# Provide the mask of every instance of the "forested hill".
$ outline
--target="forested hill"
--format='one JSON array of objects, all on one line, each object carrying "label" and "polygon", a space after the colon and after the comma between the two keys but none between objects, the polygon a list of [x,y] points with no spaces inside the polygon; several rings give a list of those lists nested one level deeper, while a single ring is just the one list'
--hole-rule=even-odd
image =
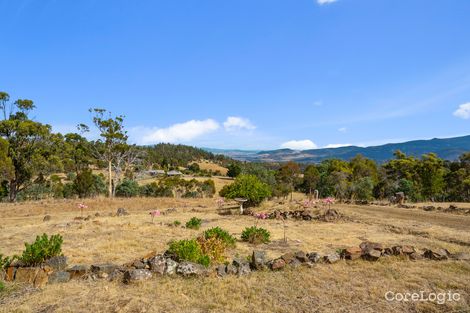
[{"label": "forested hill", "polygon": [[358,154],[360,154],[379,163],[382,163],[394,158],[394,151],[399,150],[408,155],[419,157],[424,154],[431,153],[437,154],[440,158],[448,160],[456,160],[461,155],[466,152],[470,152],[470,135],[468,136],[442,139],[418,140],[401,143],[392,143],[378,146],[366,147],[351,146],[336,148],[328,148],[299,151],[288,149],[283,149],[267,151],[259,151],[255,152],[251,151],[229,150],[211,150],[215,153],[220,153],[244,161],[277,162],[294,161],[302,163],[318,163],[326,159],[330,159],[335,158],[345,160],[349,160]]}]

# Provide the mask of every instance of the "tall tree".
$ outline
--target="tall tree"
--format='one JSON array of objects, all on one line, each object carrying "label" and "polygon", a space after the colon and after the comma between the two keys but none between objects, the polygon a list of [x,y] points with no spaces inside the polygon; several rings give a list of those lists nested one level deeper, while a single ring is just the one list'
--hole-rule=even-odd
[{"label": "tall tree", "polygon": [[[113,179],[113,167],[121,156],[129,150],[129,146],[127,144],[128,137],[123,125],[124,121],[124,116],[121,115],[113,117],[111,113],[104,109],[96,108],[88,110],[94,114],[93,119],[93,123],[97,128],[99,130],[101,138],[96,141],[97,153],[100,159],[106,163],[108,171],[108,196],[113,197],[116,184]],[[78,126],[85,131],[89,128],[86,125],[82,124]]]},{"label": "tall tree", "polygon": [[293,198],[293,196],[294,187],[299,178],[299,174],[301,173],[300,166],[296,163],[291,161],[281,166],[282,167],[278,170],[277,177],[279,183],[289,186],[290,193],[291,195],[291,202]]},{"label": "tall tree", "polygon": [[57,159],[52,157],[50,141],[51,137],[50,126],[39,123],[32,120],[28,117],[28,113],[35,108],[33,101],[24,99],[19,99],[10,104],[10,97],[6,92],[0,92],[0,109],[3,113],[3,119],[0,123],[0,136],[8,142],[8,150],[6,158],[11,164],[11,174],[8,179],[9,199],[12,202],[16,201],[18,192],[28,187],[31,183],[34,176],[46,173],[49,162],[49,156],[56,161]]}]

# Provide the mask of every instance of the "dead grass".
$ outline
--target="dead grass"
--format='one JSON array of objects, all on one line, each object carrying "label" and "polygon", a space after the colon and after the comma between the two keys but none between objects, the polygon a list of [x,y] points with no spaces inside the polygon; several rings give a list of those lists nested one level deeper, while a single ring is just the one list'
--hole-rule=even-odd
[{"label": "dead grass", "polygon": [[[442,214],[404,209],[387,214],[386,207],[363,207],[335,205],[335,209],[348,216],[350,220],[337,223],[309,222],[289,220],[286,224],[275,220],[258,221],[249,216],[217,216],[214,199],[157,199],[141,198],[112,200],[100,198],[84,200],[88,207],[83,216],[101,214],[88,221],[74,221],[74,217],[81,215],[76,201],[47,201],[16,204],[1,204],[0,209],[0,232],[1,252],[8,254],[19,254],[25,241],[32,241],[36,235],[59,233],[64,236],[63,253],[68,256],[70,264],[111,262],[122,264],[153,251],[165,251],[170,240],[193,237],[209,227],[220,226],[239,238],[243,228],[256,224],[271,231],[272,243],[255,247],[240,241],[230,255],[248,256],[255,249],[267,250],[269,257],[276,257],[286,252],[300,250],[326,253],[350,246],[356,246],[365,239],[389,244],[410,244],[418,247],[445,248],[451,251],[470,252],[470,247],[447,240],[454,239],[470,243],[470,219],[462,215],[460,224]],[[55,312],[314,312],[445,312],[469,309],[470,267],[469,262],[411,262],[393,258],[376,263],[358,262],[318,266],[313,269],[290,270],[280,273],[257,273],[241,278],[229,277],[222,279],[211,277],[199,280],[160,278],[139,285],[125,286],[117,283],[97,282],[72,282],[66,285],[51,285],[38,292],[0,299],[0,312],[38,312],[50,305],[57,305]],[[387,290],[399,292],[449,290],[462,293],[463,300],[457,304],[440,305],[425,303],[387,303],[383,297]],[[183,224],[194,215],[204,220],[200,231],[165,226],[178,219]],[[178,212],[159,217],[152,225],[148,211],[158,209],[176,208]],[[125,207],[132,214],[124,217],[111,217],[118,207]],[[281,204],[270,202],[258,210],[268,210],[278,206],[288,207],[289,203]],[[417,220],[415,211],[427,216],[423,221]],[[41,220],[46,213],[53,217],[48,223]],[[288,240],[287,244],[283,242],[285,230]],[[467,231],[462,225],[469,225]]]}]

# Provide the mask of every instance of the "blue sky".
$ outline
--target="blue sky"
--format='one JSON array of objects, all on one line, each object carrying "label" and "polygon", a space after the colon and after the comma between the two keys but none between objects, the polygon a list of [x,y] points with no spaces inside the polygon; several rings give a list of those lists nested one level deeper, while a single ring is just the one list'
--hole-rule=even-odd
[{"label": "blue sky", "polygon": [[132,142],[148,144],[164,141],[216,148],[273,149],[281,147],[308,148],[350,144],[368,145],[436,137],[447,137],[470,134],[470,0],[336,0],[224,0],[110,1],[0,0],[2,47],[0,51],[0,90],[9,92],[12,98],[31,98],[37,103],[34,118],[52,125],[56,131],[74,131],[74,125],[83,122],[90,123],[89,107],[102,107],[126,116],[126,125]]}]

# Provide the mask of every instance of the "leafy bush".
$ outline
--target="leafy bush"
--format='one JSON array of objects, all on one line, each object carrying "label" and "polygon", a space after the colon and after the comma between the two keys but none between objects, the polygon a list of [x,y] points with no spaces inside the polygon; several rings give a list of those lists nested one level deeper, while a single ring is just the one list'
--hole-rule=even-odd
[{"label": "leafy bush", "polygon": [[35,242],[31,244],[25,243],[25,248],[20,259],[23,262],[28,266],[33,266],[38,265],[47,260],[55,256],[59,256],[61,253],[61,248],[63,241],[62,236],[58,234],[56,235],[52,235],[49,239],[46,233],[41,236],[37,236]]},{"label": "leafy bush", "polygon": [[9,257],[7,256],[3,257],[2,253],[1,255],[0,253],[0,270],[8,267],[17,257],[18,256]]},{"label": "leafy bush", "polygon": [[173,223],[174,226],[180,226],[181,224],[182,223],[178,220],[175,220]]},{"label": "leafy bush", "polygon": [[202,198],[202,196],[200,192],[194,191],[186,191],[182,196],[182,198]]},{"label": "leafy bush", "polygon": [[142,186],[140,191],[141,195],[148,197],[173,197],[173,192],[171,187],[160,185],[155,182],[149,184]]},{"label": "leafy bush", "polygon": [[223,263],[225,260],[225,253],[227,246],[225,242],[221,239],[216,237],[211,237],[207,238],[202,236],[197,239],[197,241],[201,248],[202,252],[205,256],[208,256],[211,262],[219,263]]},{"label": "leafy bush", "polygon": [[268,243],[269,243],[270,239],[270,232],[267,230],[263,228],[259,228],[255,226],[251,226],[253,227],[245,228],[243,231],[241,236],[242,240],[253,244]]},{"label": "leafy bush", "polygon": [[216,238],[221,240],[227,247],[231,247],[235,246],[236,240],[236,239],[225,230],[219,227],[215,227],[205,231],[203,235],[205,239]]},{"label": "leafy bush", "polygon": [[271,188],[266,184],[261,182],[256,176],[252,175],[239,175],[232,184],[224,186],[220,192],[220,196],[230,199],[239,198],[245,198],[248,200],[245,206],[256,206],[260,204],[263,200],[271,196]]},{"label": "leafy bush", "polygon": [[192,217],[186,224],[186,228],[198,230],[201,227],[202,221],[201,219],[194,217]]},{"label": "leafy bush", "polygon": [[184,240],[174,241],[170,242],[170,245],[168,251],[171,254],[179,261],[188,261],[198,263],[203,265],[207,267],[210,265],[210,258],[206,255],[204,255],[200,245],[197,240],[194,239],[190,240]]},{"label": "leafy bush", "polygon": [[117,186],[115,191],[115,195],[119,197],[134,197],[139,195],[140,193],[140,188],[137,182],[133,180],[125,179],[124,181]]}]

